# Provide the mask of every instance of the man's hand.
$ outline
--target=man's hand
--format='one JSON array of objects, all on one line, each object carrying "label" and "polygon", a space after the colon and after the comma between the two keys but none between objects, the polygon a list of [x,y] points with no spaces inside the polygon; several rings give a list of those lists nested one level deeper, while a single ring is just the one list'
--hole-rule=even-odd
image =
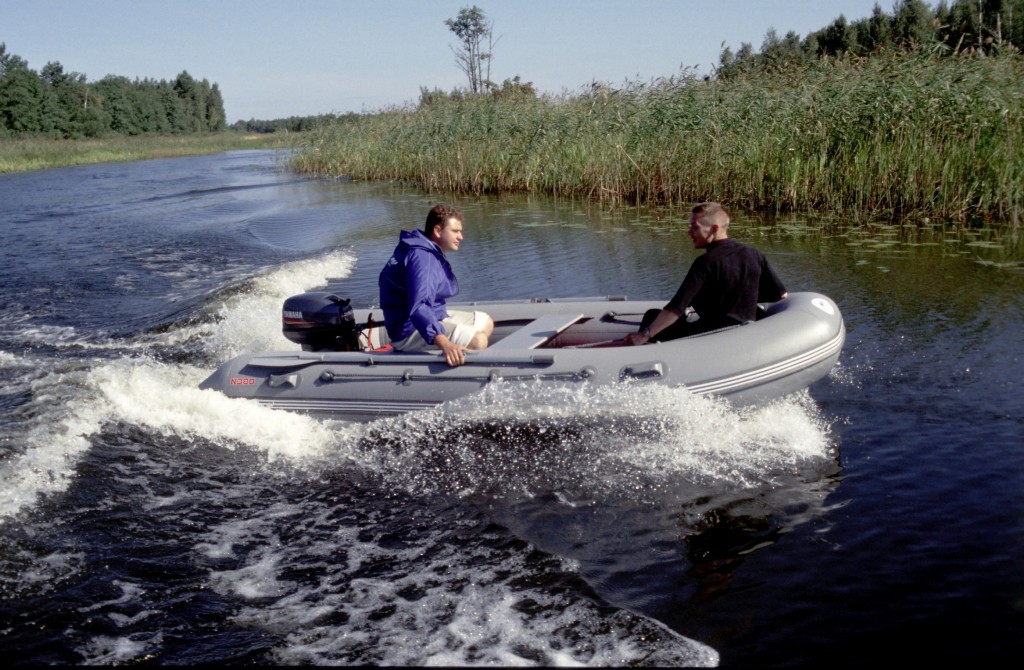
[{"label": "man's hand", "polygon": [[465,362],[465,348],[452,342],[445,334],[437,334],[434,339],[434,344],[441,349],[449,366],[454,367],[461,365]]},{"label": "man's hand", "polygon": [[638,332],[636,333],[630,333],[623,338],[627,344],[633,346],[646,344],[650,338],[645,332]]}]

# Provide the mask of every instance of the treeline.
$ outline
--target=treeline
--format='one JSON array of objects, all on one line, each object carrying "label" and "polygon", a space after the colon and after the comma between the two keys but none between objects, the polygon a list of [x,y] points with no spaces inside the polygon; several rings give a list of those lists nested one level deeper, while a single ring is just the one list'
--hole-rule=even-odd
[{"label": "treeline", "polygon": [[537,92],[532,82],[523,82],[519,75],[509,79],[505,79],[500,86],[488,81],[483,82],[483,93],[475,93],[462,89],[455,89],[450,92],[446,92],[436,87],[432,90],[425,87],[420,87],[420,96],[418,104],[420,109],[444,102],[458,101],[480,95],[489,96],[495,99],[502,98],[506,99],[519,98],[537,98]]},{"label": "treeline", "polygon": [[147,79],[141,80],[111,75],[90,83],[85,74],[65,71],[59,62],[49,62],[37,73],[25,60],[7,52],[6,43],[0,43],[0,137],[37,136],[55,138],[88,138],[153,134],[185,134],[225,130],[226,123],[223,99],[217,84],[195,79],[185,70],[172,81]]},{"label": "treeline", "polygon": [[967,53],[990,56],[1005,53],[1019,54],[1024,45],[1024,0],[956,0],[950,5],[944,0],[932,8],[921,0],[898,0],[894,5],[892,15],[888,14],[876,3],[870,17],[851,21],[841,15],[829,25],[802,38],[792,30],[782,38],[772,29],[768,31],[760,51],[755,53],[750,43],[742,43],[737,53],[726,47],[721,54],[717,77],[729,77],[744,72],[769,70],[791,64],[838,56],[867,57],[882,51],[914,51],[926,49],[938,54],[955,55]]},{"label": "treeline", "polygon": [[[308,131],[336,123],[353,122],[362,115],[351,112],[344,114],[325,114],[309,116],[294,116],[282,119],[266,120],[251,119],[247,121],[239,120],[230,125],[231,130],[239,132],[254,133],[297,132]],[[508,98],[518,96],[525,96],[529,98],[536,98],[537,94],[532,82],[522,82],[518,75],[513,78],[504,80],[500,86],[489,82],[486,94],[495,98]],[[418,104],[421,108],[447,101],[458,101],[478,94],[458,89],[447,92],[437,88],[431,89],[420,87],[420,96]]]},{"label": "treeline", "polygon": [[343,115],[329,114],[306,116],[294,116],[282,119],[268,120],[251,119],[247,121],[238,120],[229,127],[234,131],[250,133],[299,132],[308,131],[323,125],[345,120],[351,120],[359,115],[355,113],[348,113]]}]

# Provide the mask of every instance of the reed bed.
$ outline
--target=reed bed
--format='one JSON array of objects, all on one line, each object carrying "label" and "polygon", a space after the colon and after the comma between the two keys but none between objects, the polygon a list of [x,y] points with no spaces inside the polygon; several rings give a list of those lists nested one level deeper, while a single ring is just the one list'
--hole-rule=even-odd
[{"label": "reed bed", "polygon": [[1017,55],[990,58],[937,56],[922,53],[819,61],[708,81],[685,71],[672,78],[626,84],[618,88],[596,85],[573,96],[454,97],[419,108],[397,108],[338,122],[312,131],[292,166],[297,171],[318,176],[414,182],[429,190],[478,194],[518,191],[592,197],[614,204],[674,205],[714,198],[748,210],[772,212],[815,211],[855,218],[876,218],[1019,221],[1024,200],[1024,154],[1021,133],[1024,111],[1024,61]]},{"label": "reed bed", "polygon": [[233,132],[164,136],[147,135],[75,140],[34,138],[0,139],[0,174],[67,166],[215,153],[234,149],[283,148],[299,142],[297,136],[245,135]]}]

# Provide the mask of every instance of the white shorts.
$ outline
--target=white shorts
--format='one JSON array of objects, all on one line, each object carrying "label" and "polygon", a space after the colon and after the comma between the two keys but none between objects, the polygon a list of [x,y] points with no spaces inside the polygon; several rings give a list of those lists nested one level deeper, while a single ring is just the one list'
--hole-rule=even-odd
[{"label": "white shorts", "polygon": [[[463,346],[468,347],[474,337],[486,325],[488,317],[486,313],[477,311],[448,311],[448,317],[441,321],[447,336],[453,343]],[[426,343],[418,330],[414,330],[412,334],[402,340],[391,343],[394,349],[401,351],[420,351],[434,347]]]}]

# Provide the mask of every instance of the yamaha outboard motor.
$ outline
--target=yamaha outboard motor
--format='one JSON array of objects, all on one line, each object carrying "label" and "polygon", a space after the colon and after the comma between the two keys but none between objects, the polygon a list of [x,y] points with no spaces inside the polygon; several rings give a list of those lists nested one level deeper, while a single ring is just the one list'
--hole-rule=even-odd
[{"label": "yamaha outboard motor", "polygon": [[337,351],[360,351],[359,338],[359,328],[355,322],[349,299],[344,299],[328,292],[308,292],[287,298],[284,303],[282,315],[283,325],[283,333],[287,339],[301,345],[303,350],[310,351],[332,350]]}]

